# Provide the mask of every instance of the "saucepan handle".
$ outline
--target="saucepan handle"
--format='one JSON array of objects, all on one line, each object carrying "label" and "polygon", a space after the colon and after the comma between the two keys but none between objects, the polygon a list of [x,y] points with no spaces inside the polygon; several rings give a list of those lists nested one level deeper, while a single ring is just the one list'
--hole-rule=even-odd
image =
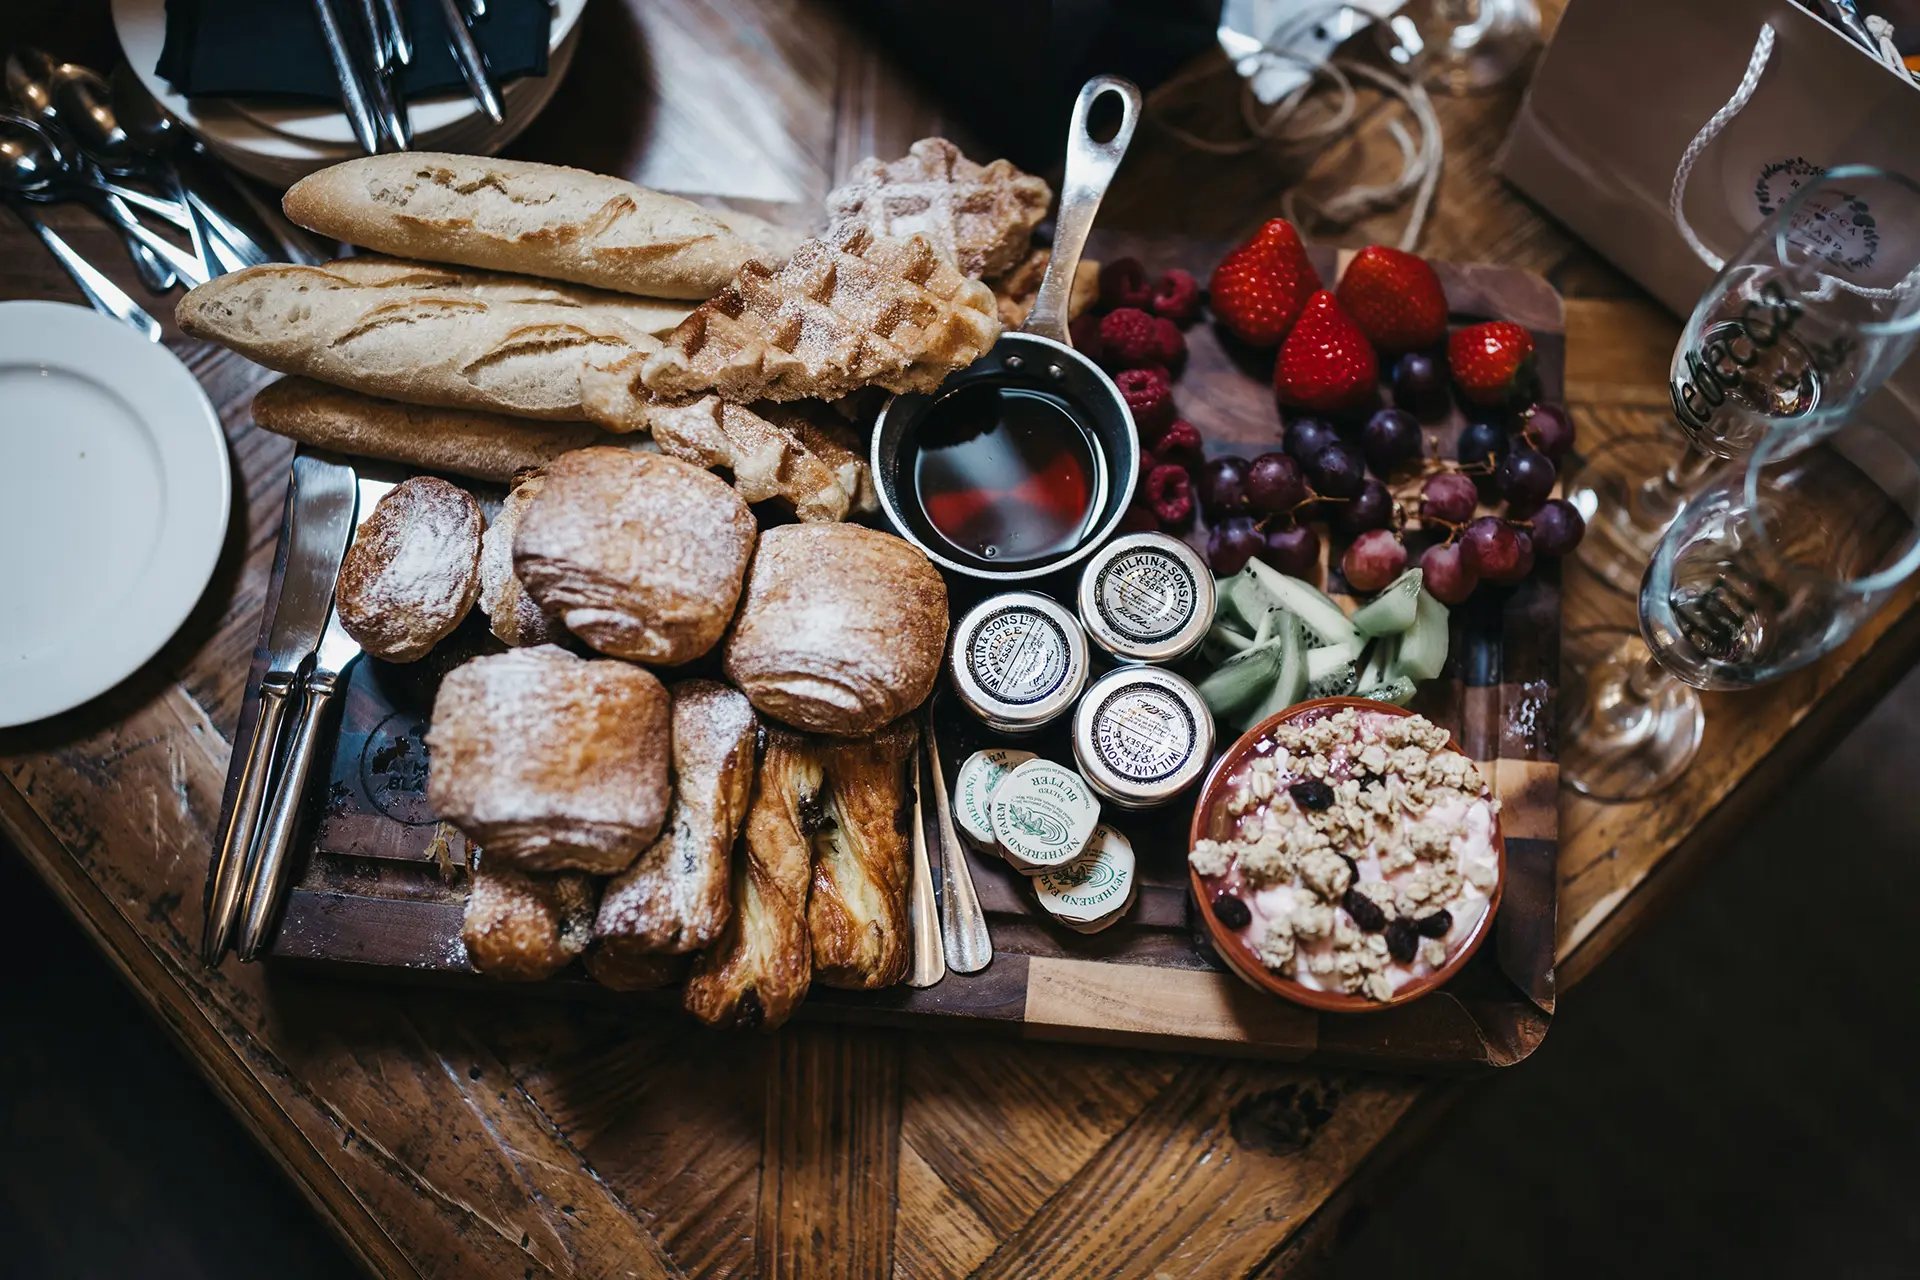
[{"label": "saucepan handle", "polygon": [[[1085,83],[1075,103],[1069,132],[1063,180],[1049,265],[1023,330],[1067,344],[1070,300],[1074,276],[1103,196],[1130,143],[1142,109],[1142,94],[1132,82],[1115,76],[1098,76]],[[1109,92],[1119,97],[1122,113],[1118,128],[1110,139],[1098,142],[1089,132],[1088,121],[1094,100]]]}]

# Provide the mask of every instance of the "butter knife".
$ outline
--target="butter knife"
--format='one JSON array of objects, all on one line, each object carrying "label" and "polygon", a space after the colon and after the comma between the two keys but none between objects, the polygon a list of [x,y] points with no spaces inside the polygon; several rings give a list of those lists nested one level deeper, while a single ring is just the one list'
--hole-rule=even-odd
[{"label": "butter knife", "polygon": [[912,862],[909,923],[912,949],[907,985],[917,988],[931,987],[944,979],[947,966],[929,857],[921,781],[920,753],[916,752],[912,760],[913,800],[913,823],[910,844]]},{"label": "butter knife", "polygon": [[215,856],[201,947],[203,962],[214,967],[231,945],[248,861],[258,838],[263,803],[288,702],[300,670],[313,653],[326,618],[334,582],[354,523],[355,477],[351,467],[322,455],[303,452],[293,460],[289,544],[280,592],[268,636],[269,663],[261,685],[258,715],[249,740],[240,746],[243,762],[235,801]]},{"label": "butter knife", "polygon": [[927,762],[932,776],[935,804],[935,833],[939,848],[941,928],[949,970],[971,974],[987,967],[994,955],[990,934],[972,877],[967,855],[955,829],[945,775],[934,723],[935,716],[930,703],[924,728]]},{"label": "butter knife", "polygon": [[[346,684],[345,674],[362,652],[360,644],[347,633],[330,601],[338,564],[327,582],[328,611],[326,628],[307,676],[285,759],[274,781],[259,852],[248,865],[240,930],[235,950],[242,962],[256,960],[271,929],[285,886],[311,768],[316,755],[326,711]],[[389,481],[359,478],[355,530],[371,516],[380,498],[395,486]]]}]

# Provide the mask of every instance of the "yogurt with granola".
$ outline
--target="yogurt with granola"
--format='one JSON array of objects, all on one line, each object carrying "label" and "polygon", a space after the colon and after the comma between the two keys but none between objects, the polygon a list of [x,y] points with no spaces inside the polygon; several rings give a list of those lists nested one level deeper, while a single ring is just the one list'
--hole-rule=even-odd
[{"label": "yogurt with granola", "polygon": [[1448,746],[1448,733],[1422,717],[1354,707],[1321,707],[1277,727],[1230,774],[1190,858],[1208,893],[1214,917],[1241,937],[1264,968],[1309,988],[1387,1001],[1401,988],[1446,966],[1473,937],[1493,899],[1501,870],[1494,832],[1499,805],[1471,761]]}]

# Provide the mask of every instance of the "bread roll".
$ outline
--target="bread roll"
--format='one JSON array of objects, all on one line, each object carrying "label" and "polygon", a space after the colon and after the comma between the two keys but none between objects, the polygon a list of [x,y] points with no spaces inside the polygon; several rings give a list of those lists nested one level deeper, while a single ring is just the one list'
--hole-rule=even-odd
[{"label": "bread roll", "polygon": [[414,152],[356,158],[309,175],[287,191],[282,206],[289,219],[313,231],[386,253],[537,275],[663,298],[704,299],[714,294],[750,258],[784,262],[777,245],[755,245],[735,230],[772,230],[756,219],[717,216],[688,201],[615,178],[559,166],[475,156]]},{"label": "bread roll", "polygon": [[922,552],[893,535],[849,524],[799,524],[767,530],[754,556],[742,602],[724,650],[725,672],[761,712],[798,728],[841,736],[865,735],[918,706],[930,691],[942,658],[948,623],[946,587],[942,576]]},{"label": "bread roll", "polygon": [[597,307],[554,297],[547,286],[529,291],[507,280],[409,263],[367,264],[352,260],[320,267],[275,264],[231,272],[189,292],[178,305],[176,317],[187,334],[220,343],[271,369],[310,377],[367,394],[414,403],[564,421],[585,421],[581,388],[582,366],[589,361],[613,362],[658,349],[659,342],[615,307]]},{"label": "bread roll", "polygon": [[624,989],[637,962],[640,975],[649,979],[658,966],[650,963],[658,954],[693,952],[715,941],[732,911],[729,890],[731,851],[747,811],[753,776],[758,721],[744,696],[715,681],[694,679],[671,686],[673,741],[673,797],[662,836],[630,867],[610,881],[602,897],[588,970],[606,985]]},{"label": "bread roll", "polygon": [[482,537],[479,567],[480,584],[479,603],[495,636],[510,646],[519,647],[558,642],[564,635],[564,629],[534,603],[513,571],[513,543],[524,512],[545,483],[544,473],[537,470],[525,474],[504,500],[501,509]]},{"label": "bread roll", "polygon": [[414,477],[389,490],[360,525],[342,561],[336,585],[335,604],[343,628],[371,655],[397,663],[421,659],[462,621],[477,598],[483,517],[471,494],[437,477]]},{"label": "bread roll", "polygon": [[271,383],[255,396],[252,413],[257,425],[309,446],[506,484],[518,472],[543,465],[563,452],[620,439],[584,423],[544,422],[474,410],[427,407],[374,397],[293,375]]},{"label": "bread roll", "polygon": [[810,839],[823,822],[821,765],[816,749],[805,737],[772,727],[755,776],[744,838],[736,847],[731,888],[731,915],[717,942],[698,955],[683,996],[685,1008],[707,1025],[772,1029],[784,1023],[804,997],[810,980],[811,949],[808,937],[807,904],[811,864]]},{"label": "bread roll", "polygon": [[537,604],[588,645],[615,656],[668,665],[682,664],[707,652],[720,639],[739,597],[742,577],[755,543],[754,515],[729,485],[698,467],[666,456],[599,447],[564,454],[547,469],[545,484],[522,517],[514,545],[514,571]]},{"label": "bread roll", "polygon": [[502,865],[525,871],[581,870],[607,876],[621,870],[658,835],[668,802],[669,714],[667,692],[649,671],[626,663],[581,658],[553,646],[540,646],[475,658],[446,675],[435,698],[429,735],[429,802],[438,815],[454,824]]},{"label": "bread roll", "polygon": [[500,865],[483,852],[474,866],[463,920],[462,939],[473,965],[488,976],[507,981],[541,981],[559,972],[586,949],[591,938],[597,885],[592,877],[575,871],[553,875],[532,875]]},{"label": "bread roll", "polygon": [[828,986],[870,990],[895,985],[905,977],[911,960],[912,942],[908,916],[910,805],[909,769],[913,766],[919,733],[910,719],[889,725],[870,738],[822,744],[822,759],[826,785],[825,821],[812,838],[813,863],[808,918],[815,979]]}]

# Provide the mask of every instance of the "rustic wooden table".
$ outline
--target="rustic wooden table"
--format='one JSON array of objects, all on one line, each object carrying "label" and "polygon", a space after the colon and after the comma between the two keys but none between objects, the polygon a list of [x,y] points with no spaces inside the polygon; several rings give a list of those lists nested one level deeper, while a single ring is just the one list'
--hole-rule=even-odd
[{"label": "rustic wooden table", "polygon": [[[215,578],[182,633],[147,667],[101,700],[54,721],[0,735],[0,824],[320,1211],[373,1271],[390,1275],[1278,1275],[1326,1244],[1377,1175],[1457,1094],[1460,1084],[1134,1052],[795,1026],[771,1038],[702,1034],[679,1019],[537,1000],[334,982],[231,963],[209,974],[193,956],[208,854],[279,516],[289,445],[252,427],[247,407],[264,371],[169,334],[223,413],[237,477],[231,534]],[[836,176],[863,155],[893,155],[943,122],[887,62],[827,9],[763,0],[600,0],[568,85],[514,153],[584,165],[804,222]],[[1611,808],[1563,800],[1558,949],[1562,983],[1574,985],[1737,836],[1746,818],[1842,734],[1920,654],[1920,594],[1909,588],[1839,654],[1763,692],[1708,698],[1709,736],[1683,785],[1651,803]],[[1491,175],[1491,160],[1518,100],[1512,94],[1440,103],[1449,154],[1425,251],[1441,258],[1512,263],[1544,273],[1567,295],[1569,389],[1583,445],[1662,430],[1674,323]],[[1144,129],[1102,217],[1110,226],[1211,235],[1242,233],[1271,212],[1296,171],[1270,157],[1207,159]],[[15,222],[0,217],[0,297],[78,298]],[[1381,120],[1368,116],[1357,138],[1318,160],[1316,184],[1337,184],[1396,162]],[[1630,622],[1631,602],[1570,569],[1566,626]],[[118,243],[84,213],[57,209],[54,222],[133,291]],[[102,59],[100,27],[61,13],[60,55]],[[1231,118],[1231,83],[1217,78],[1192,93],[1197,112]],[[1398,220],[1387,217],[1344,238],[1392,239]]]}]

